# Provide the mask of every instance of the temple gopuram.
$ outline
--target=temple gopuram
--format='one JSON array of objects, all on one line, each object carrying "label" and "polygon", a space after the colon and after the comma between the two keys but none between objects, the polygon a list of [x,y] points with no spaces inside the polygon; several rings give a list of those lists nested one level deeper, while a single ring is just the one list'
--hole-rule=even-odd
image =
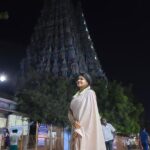
[{"label": "temple gopuram", "polygon": [[38,20],[35,26],[34,31],[31,37],[31,41],[26,50],[27,54],[25,58],[21,61],[21,73],[23,77],[30,70],[34,69],[39,73],[43,73],[47,72],[54,76],[60,76],[70,78],[80,72],[87,72],[91,75],[95,77],[106,77],[102,69],[92,41],[82,9],[80,2],[71,0],[45,0],[43,3],[43,8],[41,11],[41,15]]}]

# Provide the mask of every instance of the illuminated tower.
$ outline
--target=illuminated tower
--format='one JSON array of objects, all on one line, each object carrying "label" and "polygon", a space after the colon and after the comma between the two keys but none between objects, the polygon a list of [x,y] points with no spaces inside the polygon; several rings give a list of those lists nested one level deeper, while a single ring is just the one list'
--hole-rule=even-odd
[{"label": "illuminated tower", "polygon": [[35,27],[34,32],[31,38],[31,42],[27,49],[27,54],[26,58],[22,61],[21,66],[23,74],[29,70],[30,68],[34,68],[37,72],[42,73],[48,72],[54,76],[63,76],[69,78],[80,72],[87,72],[94,76],[100,77],[105,76],[102,70],[90,36],[88,30],[84,16],[81,7],[80,3],[75,2],[72,0],[45,0],[43,8],[37,24]]}]

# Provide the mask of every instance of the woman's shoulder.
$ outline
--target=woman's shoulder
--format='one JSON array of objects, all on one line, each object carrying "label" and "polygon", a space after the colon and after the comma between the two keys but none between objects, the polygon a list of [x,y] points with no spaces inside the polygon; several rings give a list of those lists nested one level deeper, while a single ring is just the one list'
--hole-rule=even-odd
[{"label": "woman's shoulder", "polygon": [[93,89],[89,89],[88,92],[90,95],[95,95],[95,91]]}]

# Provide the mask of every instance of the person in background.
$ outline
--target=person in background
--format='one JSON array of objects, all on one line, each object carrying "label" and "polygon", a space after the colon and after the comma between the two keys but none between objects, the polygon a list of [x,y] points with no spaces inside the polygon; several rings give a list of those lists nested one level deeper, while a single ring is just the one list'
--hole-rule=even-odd
[{"label": "person in background", "polygon": [[132,144],[131,137],[129,136],[127,136],[125,140],[125,148],[126,146],[127,150],[131,150],[132,148]]},{"label": "person in background", "polygon": [[91,88],[91,78],[89,74],[85,73],[83,73],[79,74],[76,84],[77,82],[77,87],[79,88],[78,92],[74,95],[70,105],[70,108],[68,114],[69,119],[72,125],[72,130],[73,134],[72,135],[71,146],[71,150],[106,150],[105,143],[103,135],[102,128],[99,118],[99,113],[97,105],[96,95],[94,91]]},{"label": "person in background", "polygon": [[144,150],[149,150],[149,142],[150,138],[148,133],[145,128],[142,128],[142,129],[139,135],[140,143],[143,149]]},{"label": "person in background", "polygon": [[108,121],[104,118],[101,118],[102,128],[103,133],[105,141],[106,146],[106,150],[113,150],[113,143],[115,135],[115,131],[116,131],[114,127],[109,123],[106,122]]},{"label": "person in background", "polygon": [[4,136],[5,140],[4,145],[5,149],[8,149],[10,145],[10,136],[9,131],[6,127],[5,135]]},{"label": "person in background", "polygon": [[12,134],[10,134],[10,150],[18,150],[18,147],[19,135],[17,134],[18,130],[17,129],[13,129],[12,132]]}]

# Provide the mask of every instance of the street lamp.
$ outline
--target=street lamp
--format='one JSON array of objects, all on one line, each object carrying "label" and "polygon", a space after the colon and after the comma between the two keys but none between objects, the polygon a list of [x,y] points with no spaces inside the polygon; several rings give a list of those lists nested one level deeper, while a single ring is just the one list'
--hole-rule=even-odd
[{"label": "street lamp", "polygon": [[2,74],[1,76],[0,74],[0,82],[5,82],[7,79],[6,75]]}]

